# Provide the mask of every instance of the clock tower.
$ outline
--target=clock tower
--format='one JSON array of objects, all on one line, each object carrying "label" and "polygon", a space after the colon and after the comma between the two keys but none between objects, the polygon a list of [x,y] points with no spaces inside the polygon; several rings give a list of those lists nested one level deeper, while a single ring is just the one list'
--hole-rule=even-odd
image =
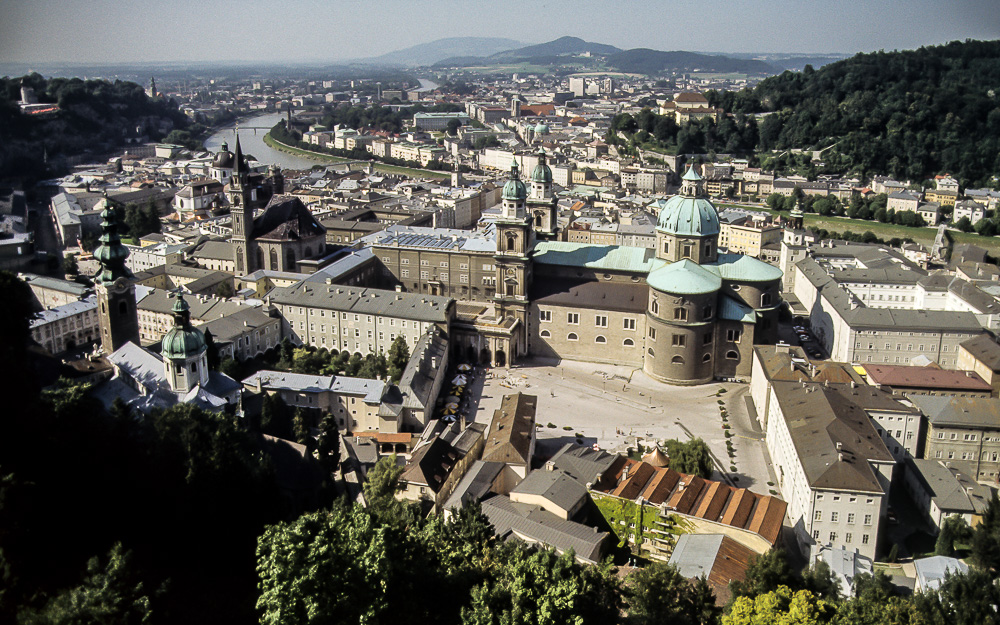
[{"label": "clock tower", "polygon": [[119,231],[119,214],[109,197],[105,196],[104,200],[105,206],[101,214],[102,219],[100,244],[94,253],[94,258],[100,262],[101,270],[95,279],[98,302],[98,309],[102,348],[105,354],[111,354],[130,341],[140,346],[139,327],[136,306],[135,287],[131,280],[131,274],[124,263],[130,252],[121,242]]}]

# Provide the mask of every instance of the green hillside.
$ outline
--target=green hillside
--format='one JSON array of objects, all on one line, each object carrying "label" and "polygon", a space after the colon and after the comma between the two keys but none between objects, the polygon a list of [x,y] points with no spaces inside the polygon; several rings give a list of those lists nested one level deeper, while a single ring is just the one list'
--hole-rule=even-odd
[{"label": "green hillside", "polygon": [[880,173],[917,181],[948,171],[966,185],[991,184],[1000,166],[1000,41],[965,41],[907,51],[866,53],[813,70],[807,66],[803,72],[786,72],[763,81],[750,90],[711,93],[712,103],[736,114],[771,113],[760,121],[756,148],[763,151],[796,148],[822,149],[837,144],[823,155],[824,161],[835,169],[852,169],[862,174]]}]

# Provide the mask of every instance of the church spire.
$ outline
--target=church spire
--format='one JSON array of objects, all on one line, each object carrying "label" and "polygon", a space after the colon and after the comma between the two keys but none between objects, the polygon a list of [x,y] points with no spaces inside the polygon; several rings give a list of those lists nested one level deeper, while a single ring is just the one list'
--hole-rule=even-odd
[{"label": "church spire", "polygon": [[234,158],[235,159],[233,176],[237,178],[241,183],[243,179],[239,176],[245,175],[245,163],[240,143],[239,135],[237,130]]},{"label": "church spire", "polygon": [[130,272],[124,264],[130,252],[121,242],[119,231],[119,222],[117,212],[110,198],[105,194],[104,200],[105,207],[101,214],[102,220],[102,234],[99,239],[100,243],[93,256],[100,262],[101,270],[97,277],[98,282],[107,285],[122,277],[130,277]]}]

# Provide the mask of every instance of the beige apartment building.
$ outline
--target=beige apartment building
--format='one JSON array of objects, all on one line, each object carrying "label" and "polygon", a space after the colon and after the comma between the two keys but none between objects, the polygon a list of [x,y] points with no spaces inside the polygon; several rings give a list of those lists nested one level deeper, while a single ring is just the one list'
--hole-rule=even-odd
[{"label": "beige apartment building", "polygon": [[918,396],[914,395],[909,398],[924,416],[927,422],[923,458],[942,461],[981,482],[996,484],[1000,478],[1000,398],[945,397],[924,395]]}]

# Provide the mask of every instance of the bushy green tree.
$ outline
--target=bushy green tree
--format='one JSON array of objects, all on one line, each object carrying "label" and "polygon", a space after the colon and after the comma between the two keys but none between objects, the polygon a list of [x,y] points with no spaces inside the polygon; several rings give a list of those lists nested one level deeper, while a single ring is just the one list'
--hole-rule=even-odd
[{"label": "bushy green tree", "polygon": [[80,584],[52,596],[41,609],[21,611],[18,621],[24,625],[75,625],[85,623],[102,623],[110,625],[138,625],[151,622],[153,616],[151,596],[146,590],[133,562],[133,554],[124,549],[120,543],[115,543],[103,564],[97,556],[88,561],[84,579]]},{"label": "bushy green tree", "polygon": [[713,464],[710,452],[706,443],[701,438],[695,438],[685,442],[673,439],[665,441],[671,468],[677,471],[696,475],[706,478],[711,478],[713,471]]},{"label": "bushy green tree", "polygon": [[749,567],[743,580],[734,580],[730,582],[731,603],[742,597],[753,598],[774,591],[783,586],[795,589],[801,588],[801,583],[788,563],[786,553],[781,548],[772,548],[767,552],[754,558]]},{"label": "bushy green tree", "polygon": [[654,625],[662,623],[681,625],[713,625],[721,612],[716,605],[714,594],[704,577],[691,581],[682,576],[675,567],[659,561],[655,561],[645,567],[635,571],[627,578],[625,586],[625,600],[627,608],[627,622],[631,625]]},{"label": "bushy green tree", "polygon": [[722,625],[819,625],[831,622],[836,612],[834,604],[819,598],[807,590],[794,591],[787,586],[780,586],[775,590],[754,596],[743,596],[735,601],[730,612],[721,618]]},{"label": "bushy green tree", "polygon": [[410,357],[410,353],[408,345],[404,336],[400,335],[393,340],[388,353],[387,372],[390,380],[394,383],[398,383]]}]

